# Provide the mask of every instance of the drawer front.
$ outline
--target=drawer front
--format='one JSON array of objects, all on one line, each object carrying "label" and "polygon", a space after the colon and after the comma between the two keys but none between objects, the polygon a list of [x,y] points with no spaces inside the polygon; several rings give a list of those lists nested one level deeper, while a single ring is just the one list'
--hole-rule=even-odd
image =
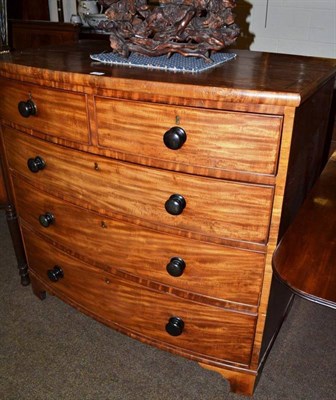
[{"label": "drawer front", "polygon": [[[96,97],[95,101],[99,144],[125,154],[140,155],[147,158],[157,159],[181,165],[189,165],[214,169],[251,172],[272,175],[276,173],[277,162],[282,125],[282,117],[243,113],[196,109],[118,100]],[[182,147],[177,150],[172,150],[165,146],[163,139],[164,133],[176,126],[183,128],[187,138]]]},{"label": "drawer front", "polygon": [[[49,135],[77,142],[88,143],[89,139],[88,121],[87,116],[85,95],[59,90],[51,89],[23,83],[6,81],[1,81],[1,87],[0,106],[2,118],[27,128],[42,132]],[[37,113],[26,118],[20,115],[18,108],[19,101],[25,102],[31,98],[37,108]]]},{"label": "drawer front", "polygon": [[[102,265],[105,270],[117,269],[133,275],[193,293],[204,295],[242,304],[257,305],[262,281],[265,255],[224,246],[219,246],[163,234],[153,230],[149,230],[133,224],[128,224],[104,217],[92,212],[87,211],[41,192],[18,178],[14,178],[17,208],[20,218],[41,234],[46,235],[51,239],[98,266]],[[56,219],[47,229],[39,223],[39,217],[47,212],[51,213]],[[182,273],[178,277],[168,273]]]},{"label": "drawer front", "polygon": [[[256,317],[248,314],[229,312],[217,307],[211,307],[180,299],[175,296],[146,289],[140,286],[115,278],[111,275],[95,269],[55,249],[28,231],[24,230],[24,239],[27,252],[29,267],[46,284],[50,285],[54,292],[77,304],[84,310],[111,325],[115,324],[130,333],[155,340],[153,344],[164,345],[182,349],[200,355],[207,355],[211,357],[247,365],[249,362],[254,334]],[[171,336],[166,332],[165,327],[170,318],[175,316],[181,318],[184,322],[184,329],[180,336]],[[56,265],[62,268],[64,275],[58,282],[50,282],[47,277],[47,270],[52,268]]]},{"label": "drawer front", "polygon": [[[4,133],[7,153],[10,166],[37,184],[42,184],[48,190],[78,201],[99,212],[122,216],[140,222],[145,221],[156,226],[165,226],[212,237],[226,238],[266,244],[273,199],[273,187],[238,183],[209,178],[198,177],[124,163],[64,148],[23,135],[7,128]],[[186,205],[180,215],[172,215],[166,211],[165,205],[172,202],[170,197],[177,194],[184,197]],[[27,167],[27,159],[38,155],[46,161],[46,167],[38,173],[31,173]]]}]

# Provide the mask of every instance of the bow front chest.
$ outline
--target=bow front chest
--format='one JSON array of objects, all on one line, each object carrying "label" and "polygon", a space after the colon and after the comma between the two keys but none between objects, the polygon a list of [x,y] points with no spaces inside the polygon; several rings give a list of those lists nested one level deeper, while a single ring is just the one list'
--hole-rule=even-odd
[{"label": "bow front chest", "polygon": [[234,60],[199,74],[171,73],[90,63],[89,54],[107,48],[107,44],[94,41],[76,45],[25,51],[1,56],[0,81],[1,156],[8,197],[8,214],[17,215],[24,251],[19,267],[23,285],[31,282],[34,293],[42,299],[47,291],[108,326],[151,345],[184,356],[220,373],[230,381],[232,391],[251,394],[259,371],[281,324],[291,299],[283,287],[272,281],[272,253],[324,164],[328,146],[327,125],[335,73],[335,61],[240,51]]}]

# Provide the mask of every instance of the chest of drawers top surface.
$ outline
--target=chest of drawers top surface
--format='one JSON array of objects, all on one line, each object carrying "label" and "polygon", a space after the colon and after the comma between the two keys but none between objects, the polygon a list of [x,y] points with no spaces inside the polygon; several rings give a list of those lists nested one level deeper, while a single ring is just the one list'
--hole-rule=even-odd
[{"label": "chest of drawers top surface", "polygon": [[0,60],[0,74],[5,76],[33,82],[45,79],[53,82],[83,85],[93,88],[99,87],[113,89],[128,92],[137,92],[138,96],[167,99],[174,97],[188,99],[189,103],[194,99],[205,101],[209,100],[242,103],[275,104],[296,106],[333,75],[335,74],[336,60],[246,51],[232,51],[237,53],[236,59],[202,73],[191,74],[173,73],[135,68],[112,67],[90,61],[89,55],[103,51],[110,51],[108,41],[82,41],[75,45],[65,45],[57,47],[21,51],[16,53],[1,55]]}]

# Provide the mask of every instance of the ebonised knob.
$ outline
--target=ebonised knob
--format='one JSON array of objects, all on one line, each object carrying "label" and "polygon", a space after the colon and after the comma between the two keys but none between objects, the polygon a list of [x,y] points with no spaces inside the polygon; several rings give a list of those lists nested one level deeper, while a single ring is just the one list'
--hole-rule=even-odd
[{"label": "ebonised knob", "polygon": [[36,158],[29,158],[27,162],[27,165],[30,171],[34,173],[36,173],[45,168],[46,164],[44,160],[39,156],[34,157]]},{"label": "ebonised knob", "polygon": [[166,325],[165,330],[166,328],[167,333],[171,335],[172,336],[178,336],[182,334],[184,327],[184,322],[181,318],[177,317],[171,317]]},{"label": "ebonised knob", "polygon": [[18,104],[18,108],[20,115],[26,118],[37,113],[37,108],[34,102],[30,99],[26,101],[20,101]]},{"label": "ebonised knob", "polygon": [[39,220],[40,224],[44,227],[48,227],[52,224],[54,223],[55,218],[53,214],[49,212],[46,212],[46,213],[39,216]]},{"label": "ebonised knob", "polygon": [[186,132],[182,128],[178,127],[175,126],[170,129],[164,134],[163,139],[164,143],[169,149],[176,150],[182,147],[185,142],[187,138]]},{"label": "ebonised knob", "polygon": [[174,194],[170,196],[170,198],[166,201],[165,206],[165,208],[168,213],[172,215],[177,215],[181,214],[186,206],[186,202],[183,196],[178,194]]},{"label": "ebonised knob", "polygon": [[57,265],[56,265],[52,268],[54,269],[49,269],[47,272],[48,277],[52,282],[56,282],[60,279],[64,277],[64,273],[61,267]]},{"label": "ebonised knob", "polygon": [[166,268],[167,271],[171,276],[178,277],[182,275],[186,266],[185,261],[181,258],[177,257],[173,257],[167,265]]}]

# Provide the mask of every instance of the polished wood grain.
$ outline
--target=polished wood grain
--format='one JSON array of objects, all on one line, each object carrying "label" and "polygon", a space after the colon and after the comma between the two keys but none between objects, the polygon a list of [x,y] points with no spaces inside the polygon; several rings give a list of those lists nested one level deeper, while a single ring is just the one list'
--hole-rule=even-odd
[{"label": "polished wood grain", "polygon": [[[99,320],[134,337],[194,360],[220,373],[229,380],[233,391],[251,394],[258,374],[280,327],[290,299],[279,294],[272,283],[272,256],[281,235],[280,223],[289,224],[321,164],[327,140],[325,119],[329,112],[330,96],[336,72],[336,61],[323,59],[251,52],[237,52],[237,59],[200,74],[183,74],[104,65],[90,61],[89,54],[109,50],[108,42],[93,41],[34,51],[29,50],[0,57],[0,76],[9,81],[37,86],[52,93],[76,94],[85,100],[87,129],[83,138],[84,127],[73,125],[74,136],[60,132],[48,133],[46,127],[25,125],[13,115],[1,116],[6,173],[10,178],[10,195],[20,207],[27,251],[36,262],[30,270],[34,292],[42,299],[46,290]],[[153,334],[142,325],[149,315],[146,306],[154,303],[155,315],[175,313],[177,306],[185,311],[192,334],[179,337],[183,341],[168,342],[155,324]],[[176,279],[161,275],[161,265],[166,263],[166,253],[177,251],[188,259],[185,277],[191,277],[184,283],[174,284]],[[43,248],[46,256],[63,260],[70,280],[55,286],[46,280],[42,257],[38,252]],[[173,153],[162,145],[162,135],[167,126],[183,124],[188,136],[185,146]],[[33,203],[52,207],[59,216],[49,231],[37,227]],[[167,196],[178,191],[186,196],[187,206],[181,215],[175,217],[165,214],[164,205]],[[92,298],[103,292],[102,301],[117,301],[102,281],[116,282],[124,305],[114,319],[113,303],[99,304],[95,313]],[[36,174],[30,173],[26,167],[27,157],[46,156],[47,168]],[[96,258],[88,253],[95,245],[105,251]],[[79,221],[83,215],[83,231],[80,224],[66,228],[66,220]],[[297,193],[291,189],[291,183],[304,176]],[[200,318],[202,329],[196,328],[194,315]],[[70,106],[67,116],[76,115],[75,107]],[[198,350],[198,336],[201,331],[202,349]],[[228,353],[223,343],[230,334]],[[133,308],[144,315],[131,317]],[[285,218],[287,210],[291,210],[291,218]],[[252,261],[260,260],[253,270]],[[33,188],[30,196],[24,189]],[[79,271],[87,273],[78,279]],[[226,270],[231,277],[221,275]],[[122,261],[115,259],[120,253]]]},{"label": "polished wood grain", "polygon": [[[199,74],[183,74],[153,70],[149,74],[143,68],[126,68],[90,62],[89,54],[110,51],[108,37],[105,41],[81,41],[74,45],[67,44],[47,50],[45,49],[29,50],[0,57],[1,67],[0,74],[33,82],[37,73],[40,79],[91,87],[108,88],[131,93],[139,100],[148,94],[148,98],[174,102],[183,99],[190,104],[194,98],[203,102],[207,100],[220,102],[225,101],[238,103],[283,105],[296,107],[327,81],[335,75],[336,60],[308,57],[235,50],[229,50],[237,53],[237,58],[218,67]],[[105,75],[97,77],[89,74],[93,72],[100,72]],[[68,61],[71,53],[71,62]]]},{"label": "polished wood grain", "polygon": [[278,277],[284,282],[296,293],[310,300],[332,308],[336,309],[336,241],[335,237],[336,227],[336,151],[332,156],[323,172],[299,211],[293,223],[288,229],[276,250],[273,259],[273,267]]},{"label": "polished wood grain", "polygon": [[[88,143],[89,139],[88,124],[85,95],[76,93],[55,90],[43,88],[37,85],[32,85],[2,80],[0,82],[1,87],[0,106],[2,118],[10,122],[15,123],[27,128],[45,132],[49,135],[67,139],[72,141],[79,142]],[[37,107],[37,114],[26,118],[21,116],[18,110],[18,103],[21,101],[26,101],[31,98]]]},{"label": "polished wood grain", "polygon": [[[176,107],[137,102],[123,101],[119,99],[114,99],[95,97],[95,104],[98,132],[98,144],[123,153],[136,155],[140,154],[144,157],[158,159],[168,163],[184,164],[208,168],[216,170],[221,169],[227,170],[251,172],[274,175],[276,172],[278,151],[283,117],[262,115],[250,113],[236,113],[181,107]],[[164,145],[163,138],[164,133],[174,126],[179,126],[184,129],[187,135],[186,143],[178,150],[170,150]]]},{"label": "polished wood grain", "polygon": [[[287,306],[286,299],[281,296],[277,298],[281,306],[281,311],[272,304],[272,308],[269,302],[272,297],[274,289],[272,286],[273,275],[271,262],[272,256],[278,242],[279,226],[282,219],[282,210],[286,184],[286,180],[292,179],[287,175],[288,169],[288,162],[291,146],[296,110],[292,108],[287,108],[285,114],[282,135],[281,147],[279,155],[279,164],[276,182],[273,206],[272,217],[270,224],[270,231],[266,259],[263,284],[260,297],[260,302],[253,353],[251,363],[251,371],[258,371],[262,366],[266,358],[265,353],[261,351],[265,349],[269,350],[274,342],[281,326],[284,317],[283,310],[288,310]],[[270,321],[272,321],[274,316],[277,319],[276,324],[270,326]],[[264,334],[269,331],[271,333]]]},{"label": "polished wood grain", "polygon": [[272,257],[278,243],[285,231],[292,222],[309,189],[320,173],[324,161],[323,152],[329,147],[330,139],[328,140],[327,122],[330,109],[331,96],[333,92],[334,80],[332,79],[314,93],[296,109],[286,109],[284,121],[280,156],[271,226],[265,270],[265,281],[261,295],[260,310],[257,327],[255,351],[252,363],[256,368],[265,359],[271,347],[289,310],[293,297],[292,293],[284,285],[278,285],[277,280],[273,278]]},{"label": "polished wood grain", "polygon": [[[134,336],[152,338],[152,343],[161,347],[178,347],[186,352],[191,352],[200,359],[205,355],[221,362],[236,363],[248,366],[253,339],[255,320],[255,316],[249,314],[229,312],[217,307],[212,307],[186,301],[171,295],[146,289],[141,286],[116,278],[109,274],[88,266],[49,245],[31,233],[24,231],[25,244],[27,251],[29,267],[44,285],[46,289],[50,287],[52,291],[77,304],[83,310],[104,320],[106,324],[119,327],[126,333],[130,331]],[[185,326],[182,335],[175,337],[170,336],[165,330],[165,326],[171,316],[177,316],[183,319]],[[47,277],[47,270],[53,267],[58,264],[64,272],[64,278],[57,282],[51,283]]]},{"label": "polished wood grain", "polygon": [[[79,208],[36,189],[18,177],[13,177],[18,210],[21,220],[40,234],[59,244],[64,248],[71,249],[71,254],[86,260],[91,264],[116,274],[126,273],[136,277],[145,284],[149,280],[167,285],[172,292],[173,288],[182,289],[183,294],[176,290],[173,292],[186,296],[185,291],[204,295],[213,298],[220,299],[224,306],[238,308],[241,304],[258,305],[260,289],[262,281],[265,254],[247,251],[224,246],[219,246],[168,235],[132,224],[126,224]],[[168,274],[166,267],[172,257],[180,257],[185,261],[186,267],[181,277],[174,277]],[[47,229],[40,225],[38,217],[48,211],[54,215],[56,221]],[[240,303],[230,305],[226,302]]]},{"label": "polished wood grain", "polygon": [[[187,175],[122,163],[63,148],[21,134],[9,128],[4,128],[5,147],[11,168],[29,179],[37,185],[42,185],[48,191],[70,199],[75,199],[87,207],[100,213],[116,217],[123,216],[132,222],[148,221],[153,227],[162,225],[192,233],[201,233],[209,237],[220,237],[263,244],[267,242],[270,217],[272,209],[273,187],[238,183]],[[184,195],[187,205],[180,215],[170,215],[165,209],[165,203],[172,194]],[[35,175],[27,169],[27,160],[38,155],[46,161],[46,168]],[[21,151],[17,152],[18,147]]]},{"label": "polished wood grain", "polygon": [[242,394],[246,396],[252,396],[254,391],[255,386],[258,376],[257,372],[253,372],[246,370],[235,370],[219,368],[212,365],[201,363],[198,364],[204,368],[209,370],[214,371],[220,374],[226,379],[227,379],[230,385],[230,391],[231,391],[237,394]]}]

